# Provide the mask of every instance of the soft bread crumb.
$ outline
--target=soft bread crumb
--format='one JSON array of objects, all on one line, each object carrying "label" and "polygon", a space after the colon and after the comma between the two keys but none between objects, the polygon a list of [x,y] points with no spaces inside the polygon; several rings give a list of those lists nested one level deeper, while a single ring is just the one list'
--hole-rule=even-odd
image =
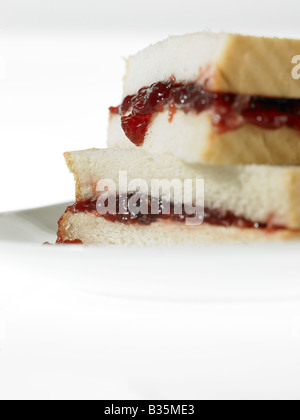
[{"label": "soft bread crumb", "polygon": [[60,228],[60,234],[63,240],[72,241],[78,239],[85,245],[175,245],[193,243],[238,243],[261,242],[271,242],[285,240],[292,240],[299,239],[300,234],[284,230],[272,233],[262,230],[230,228],[208,225],[204,224],[196,227],[191,227],[187,226],[183,223],[171,223],[160,221],[146,226],[135,224],[131,225],[117,222],[111,222],[91,214],[83,213],[76,214],[66,213],[62,220]]}]

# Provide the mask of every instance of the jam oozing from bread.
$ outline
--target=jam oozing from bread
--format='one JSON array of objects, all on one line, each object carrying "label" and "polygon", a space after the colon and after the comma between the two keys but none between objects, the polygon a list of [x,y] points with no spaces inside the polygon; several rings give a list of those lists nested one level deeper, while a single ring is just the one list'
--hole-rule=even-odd
[{"label": "jam oozing from bread", "polygon": [[276,129],[286,126],[300,131],[300,100],[292,99],[282,99],[211,92],[202,85],[195,83],[178,83],[173,76],[169,81],[156,83],[148,87],[141,88],[136,95],[127,96],[119,107],[110,107],[110,113],[121,115],[121,123],[126,136],[137,146],[141,146],[144,142],[149,125],[154,115],[165,110],[169,110],[170,122],[178,109],[186,113],[191,112],[200,113],[206,110],[211,110],[213,126],[217,132],[222,133],[239,128],[246,124],[251,124],[266,129]]},{"label": "jam oozing from bread", "polygon": [[62,234],[58,234],[58,238],[57,239],[56,244],[75,245],[83,245],[83,243],[82,241],[78,239],[70,240],[63,240],[62,236],[60,235]]},{"label": "jam oozing from bread", "polygon": [[[93,215],[97,217],[102,217],[111,222],[118,222],[128,224],[132,224],[149,225],[160,220],[164,220],[172,222],[185,222],[188,218],[195,217],[196,213],[192,214],[183,210],[182,214],[175,214],[175,209],[173,204],[167,203],[160,199],[153,199],[148,196],[142,196],[140,200],[143,200],[144,206],[139,202],[141,208],[145,209],[144,205],[148,206],[148,214],[142,214],[141,212],[137,214],[130,211],[128,203],[133,194],[126,196],[118,196],[116,202],[116,207],[117,211],[113,214],[108,213],[104,215],[99,213],[97,209],[97,200],[80,201],[68,207],[65,213],[70,213],[75,214],[84,213]],[[260,223],[256,223],[245,218],[237,216],[233,212],[214,209],[205,208],[204,215],[204,222],[211,225],[227,227],[236,227],[244,229],[264,229],[272,231],[285,228],[279,226],[270,228],[269,224]],[[58,243],[67,243],[63,239],[60,229],[63,217],[59,221]],[[155,200],[156,209],[158,209],[157,214],[151,214],[151,210],[152,200]],[[170,210],[168,214],[163,214],[166,207]],[[122,215],[120,210],[122,208]]]}]

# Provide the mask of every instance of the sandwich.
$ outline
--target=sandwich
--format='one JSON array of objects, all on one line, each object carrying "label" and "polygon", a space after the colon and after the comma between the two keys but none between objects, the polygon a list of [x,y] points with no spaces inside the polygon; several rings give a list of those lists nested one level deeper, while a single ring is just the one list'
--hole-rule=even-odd
[{"label": "sandwich", "polygon": [[297,71],[297,56],[300,61],[300,41],[292,39],[267,38],[227,34],[198,33],[189,35],[171,37],[164,41],[149,47],[128,59],[121,106],[110,107],[110,117],[108,135],[108,146],[115,148],[140,148],[147,152],[155,154],[170,154],[189,163],[202,163],[215,165],[254,164],[285,165],[298,165],[300,161],[300,82]]},{"label": "sandwich", "polygon": [[[138,148],[132,149],[118,149],[90,150],[66,153],[65,157],[67,164],[75,179],[76,185],[76,202],[66,210],[59,222],[58,238],[57,243],[78,243],[87,245],[106,244],[129,244],[142,245],[223,242],[247,242],[258,241],[265,242],[299,238],[300,226],[300,167],[292,167],[261,165],[221,165],[191,164],[178,159],[171,155],[152,154]],[[167,192],[160,188],[153,191],[152,180],[163,180],[173,187]],[[115,206],[111,211],[103,211],[103,204],[108,203],[112,196]],[[135,211],[128,204],[135,195],[137,196]],[[193,188],[196,180],[203,181],[203,189]],[[187,180],[191,181],[184,193],[180,188]],[[156,203],[157,211],[152,212],[152,203]],[[174,211],[183,204],[181,213]],[[197,212],[198,208],[194,203],[198,203],[202,212]],[[126,182],[119,176],[126,174]],[[199,223],[188,223],[194,219]]]}]

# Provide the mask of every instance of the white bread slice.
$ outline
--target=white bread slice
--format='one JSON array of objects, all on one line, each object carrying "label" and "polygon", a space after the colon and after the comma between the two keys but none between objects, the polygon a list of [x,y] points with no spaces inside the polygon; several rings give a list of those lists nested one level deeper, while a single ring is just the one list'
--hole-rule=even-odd
[{"label": "white bread slice", "polygon": [[[171,123],[169,119],[168,110],[155,115],[149,126],[144,143],[140,148],[147,152],[154,153],[172,154],[176,158],[184,160],[189,163],[204,163],[220,165],[247,164],[292,165],[300,164],[300,132],[287,127],[272,130],[264,129],[248,124],[236,130],[220,134],[216,132],[212,124],[210,110],[197,115],[191,112],[187,114],[182,111],[177,111]],[[121,126],[121,117],[117,115],[111,115],[109,123],[108,136],[108,146],[112,148],[137,148],[134,144],[127,138]]]},{"label": "white bread slice", "polygon": [[127,60],[127,71],[124,81],[124,96],[136,94],[139,89],[157,82],[168,80],[173,74],[177,81],[208,82],[207,88],[214,91],[285,98],[300,98],[300,82],[292,78],[292,69],[296,65],[292,63],[292,58],[300,53],[300,40],[245,36],[237,34],[215,34],[207,32],[170,37],[166,40],[150,46]]},{"label": "white bread slice", "polygon": [[175,223],[163,221],[159,221],[150,225],[133,225],[116,222],[110,222],[101,217],[86,213],[73,214],[67,212],[60,221],[59,235],[62,240],[71,242],[79,240],[85,245],[175,245],[191,243],[233,243],[266,242],[288,240],[295,240],[300,238],[299,233],[286,230],[282,230],[271,232],[265,232],[264,230],[232,228],[216,226],[211,226],[204,223],[200,226],[187,226],[183,223]]},{"label": "white bread slice", "polygon": [[[97,198],[99,194],[96,190],[96,186],[99,180],[108,178],[114,181],[118,187],[119,179],[119,171],[127,171],[128,183],[133,179],[144,179],[147,183],[150,191],[151,179],[171,179],[205,179],[205,206],[210,209],[217,209],[233,212],[236,216],[245,218],[250,221],[272,225],[283,226],[290,229],[300,229],[300,167],[280,167],[256,165],[236,166],[191,165],[169,156],[147,154],[138,148],[121,150],[115,149],[93,150],[65,153],[65,159],[76,180],[76,197],[78,202]],[[118,190],[122,193],[128,191]]]}]

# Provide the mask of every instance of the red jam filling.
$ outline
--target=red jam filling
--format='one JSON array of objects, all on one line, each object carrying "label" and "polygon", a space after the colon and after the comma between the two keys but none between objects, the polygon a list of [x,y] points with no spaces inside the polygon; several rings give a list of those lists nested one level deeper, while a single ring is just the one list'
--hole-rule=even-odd
[{"label": "red jam filling", "polygon": [[[152,198],[147,196],[141,197],[141,198],[148,207],[148,214],[144,214],[140,213],[136,214],[131,213],[128,206],[128,202],[133,195],[126,196],[121,196],[117,197],[116,208],[118,209],[122,208],[122,214],[117,212],[113,214],[109,213],[102,215],[97,210],[97,200],[80,201],[67,208],[66,213],[78,214],[79,213],[87,213],[92,214],[98,217],[103,217],[107,220],[113,222],[119,222],[124,223],[149,225],[159,220],[169,220],[175,222],[185,222],[187,218],[195,217],[195,214],[187,214],[184,209],[181,215],[175,214],[174,204],[170,204],[170,212],[167,214],[163,214],[166,204],[163,200],[159,199],[156,200],[158,210],[157,214],[151,214],[151,206]],[[204,222],[211,225],[230,227],[262,229],[268,228],[268,224],[256,223],[242,217],[238,217],[229,211],[224,211],[217,209],[213,209],[205,208],[204,215]],[[278,227],[274,229],[282,229],[282,227]],[[60,225],[62,218],[59,222]]]},{"label": "red jam filling", "polygon": [[173,76],[168,82],[158,82],[149,87],[142,88],[136,95],[127,96],[119,107],[111,107],[109,112],[121,115],[121,125],[127,137],[137,146],[142,146],[150,123],[154,115],[165,110],[169,110],[171,121],[174,114],[178,109],[186,113],[191,112],[200,113],[206,110],[212,110],[212,122],[216,132],[223,133],[237,129],[248,123],[266,129],[276,129],[286,126],[300,131],[300,100],[292,99],[282,99],[211,92],[202,85],[195,83],[178,83]]},{"label": "red jam filling", "polygon": [[62,221],[63,217],[58,221],[59,229],[57,235],[57,239],[56,244],[58,245],[62,244],[67,245],[83,245],[83,243],[81,240],[77,239],[71,240],[67,240],[63,239],[63,237],[60,229],[60,225]]},{"label": "red jam filling", "polygon": [[62,235],[58,235],[58,237],[56,243],[57,244],[74,245],[83,245],[83,242],[82,241],[78,239],[72,240],[63,240],[61,236]]}]

